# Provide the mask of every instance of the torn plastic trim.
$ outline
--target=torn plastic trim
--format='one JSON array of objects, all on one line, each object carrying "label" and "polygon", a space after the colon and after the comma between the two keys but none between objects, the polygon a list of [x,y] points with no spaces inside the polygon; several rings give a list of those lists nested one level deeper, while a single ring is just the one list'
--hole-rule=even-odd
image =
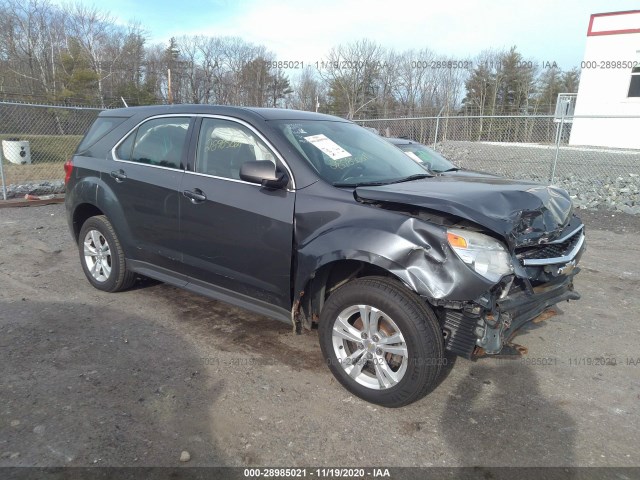
[{"label": "torn plastic trim", "polygon": [[490,355],[495,355],[500,353],[503,347],[523,325],[536,318],[561,301],[576,300],[580,298],[580,294],[574,291],[573,278],[580,269],[576,269],[572,274],[548,284],[538,286],[533,289],[533,294],[526,291],[510,291],[508,296],[502,297],[497,289],[489,293],[490,298],[480,298],[477,303],[483,307],[483,311],[480,315],[474,332],[477,338],[476,345],[482,349],[483,353]]},{"label": "torn plastic trim", "polygon": [[573,277],[580,271],[577,269],[568,276],[559,277],[548,283],[533,288],[529,291],[521,286],[513,286],[518,278],[514,275],[503,277],[501,282],[485,292],[473,301],[460,303],[454,302],[440,302],[440,314],[445,340],[446,350],[469,359],[478,356],[479,351],[482,355],[494,355],[503,354],[503,347],[509,343],[523,325],[537,318],[543,319],[553,315],[548,311],[559,302],[579,299],[580,295],[573,289]]}]

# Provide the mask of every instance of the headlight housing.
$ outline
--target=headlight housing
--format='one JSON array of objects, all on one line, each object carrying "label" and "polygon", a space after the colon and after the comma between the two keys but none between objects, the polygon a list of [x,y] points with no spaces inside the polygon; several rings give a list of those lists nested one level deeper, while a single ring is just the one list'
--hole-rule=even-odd
[{"label": "headlight housing", "polygon": [[510,255],[502,243],[490,236],[479,233],[466,230],[452,228],[447,230],[447,238],[450,245],[459,258],[476,272],[492,282],[497,282],[505,275],[513,272],[513,269]]}]

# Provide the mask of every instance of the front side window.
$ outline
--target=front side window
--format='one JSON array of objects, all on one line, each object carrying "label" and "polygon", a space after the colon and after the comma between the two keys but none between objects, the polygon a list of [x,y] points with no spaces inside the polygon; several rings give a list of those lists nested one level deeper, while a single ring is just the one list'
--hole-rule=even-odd
[{"label": "front side window", "polygon": [[276,164],[275,157],[271,151],[251,130],[240,124],[227,120],[211,118],[203,118],[198,139],[196,165],[196,172],[220,177],[240,180],[240,166],[247,161],[262,161],[267,160]]},{"label": "front side window", "polygon": [[117,159],[170,168],[183,168],[181,161],[183,155],[189,123],[189,118],[185,117],[170,118],[164,117],[147,121],[134,130],[116,149]]}]

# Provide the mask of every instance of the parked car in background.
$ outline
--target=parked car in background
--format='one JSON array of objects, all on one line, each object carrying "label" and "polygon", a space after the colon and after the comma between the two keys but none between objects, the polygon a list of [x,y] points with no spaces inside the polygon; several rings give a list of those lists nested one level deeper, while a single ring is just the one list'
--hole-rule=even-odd
[{"label": "parked car in background", "polygon": [[434,149],[413,140],[402,138],[394,138],[390,137],[384,139],[397,147],[413,160],[424,166],[429,170],[437,174],[453,175],[458,176],[480,176],[494,177],[497,175],[479,171],[464,169],[457,166]]},{"label": "parked car in background", "polygon": [[584,247],[584,228],[565,190],[529,182],[477,175],[448,175],[449,162],[431,163],[429,171],[380,137],[344,119],[320,114],[280,109],[217,107],[202,104],[113,109],[101,113],[66,166],[66,205],[69,224],[87,280],[100,291],[115,292],[131,287],[140,274],[292,324],[294,330],[318,329],[321,350],[332,373],[354,395],[387,407],[398,407],[418,400],[436,386],[446,350],[465,357],[500,353],[520,327],[562,301],[580,298],[572,285]]},{"label": "parked car in background", "polygon": [[425,166],[431,171],[435,173],[439,173],[450,172],[459,170],[459,168],[435,150],[420,143],[409,139],[388,137],[386,140],[401,150],[413,160]]}]

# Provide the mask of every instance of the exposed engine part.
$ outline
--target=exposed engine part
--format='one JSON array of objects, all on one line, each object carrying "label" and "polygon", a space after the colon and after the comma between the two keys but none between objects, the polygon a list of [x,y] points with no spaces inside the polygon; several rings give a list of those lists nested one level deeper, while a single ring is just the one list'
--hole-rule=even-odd
[{"label": "exposed engine part", "polygon": [[[478,335],[477,345],[483,348],[486,354],[498,354],[501,350],[504,344],[504,331],[508,329],[511,324],[511,319],[508,313],[501,313],[497,318],[490,314],[485,315],[484,321],[481,320],[480,325],[476,332]],[[484,323],[484,329],[482,326]]]}]

